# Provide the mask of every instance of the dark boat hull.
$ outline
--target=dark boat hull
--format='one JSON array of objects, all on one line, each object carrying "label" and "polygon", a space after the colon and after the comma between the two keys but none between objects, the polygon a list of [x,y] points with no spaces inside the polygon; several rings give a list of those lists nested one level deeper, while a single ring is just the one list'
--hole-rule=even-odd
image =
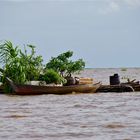
[{"label": "dark boat hull", "polygon": [[128,85],[101,85],[97,90],[97,92],[134,92],[135,90],[132,86]]},{"label": "dark boat hull", "polygon": [[84,85],[80,85],[64,86],[44,86],[28,85],[19,85],[14,83],[10,80],[9,79],[9,83],[11,87],[13,93],[19,95],[31,95],[46,94],[65,94],[74,93],[72,92],[77,93],[95,93],[98,88],[100,87],[100,83],[96,84]]}]

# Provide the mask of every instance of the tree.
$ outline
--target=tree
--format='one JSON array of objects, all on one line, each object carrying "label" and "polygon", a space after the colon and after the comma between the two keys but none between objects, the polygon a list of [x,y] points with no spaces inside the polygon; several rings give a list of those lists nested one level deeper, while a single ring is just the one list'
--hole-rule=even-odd
[{"label": "tree", "polygon": [[72,73],[78,73],[82,70],[83,70],[85,66],[85,62],[81,59],[78,60],[73,62],[71,60],[68,64],[67,70],[66,73],[69,77]]},{"label": "tree", "polygon": [[52,69],[56,71],[61,74],[61,75],[65,77],[70,76],[74,73],[77,72],[79,72],[84,69],[85,65],[85,62],[81,59],[80,59],[76,61],[73,61],[69,59],[72,57],[73,53],[72,51],[68,51],[66,52],[61,54],[56,57],[52,57],[50,61],[46,64],[46,69]]}]

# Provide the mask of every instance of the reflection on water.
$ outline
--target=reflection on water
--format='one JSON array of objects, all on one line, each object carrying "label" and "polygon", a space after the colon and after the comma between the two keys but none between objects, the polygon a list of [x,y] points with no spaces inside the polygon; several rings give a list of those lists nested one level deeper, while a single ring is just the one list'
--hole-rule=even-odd
[{"label": "reflection on water", "polygon": [[[104,139],[105,140],[133,140],[137,139],[139,140],[140,136],[140,92],[135,93],[105,93],[87,94],[65,95],[51,95],[29,96],[16,96],[0,95],[0,140],[28,140],[74,140],[91,140],[95,139],[100,140]],[[106,76],[119,71],[119,69],[102,69],[88,70],[83,72],[81,76],[93,76],[100,80],[104,82],[108,82]],[[120,74],[131,76],[133,78],[140,76],[137,74],[140,70],[138,69],[130,69],[124,72],[120,70]]]}]

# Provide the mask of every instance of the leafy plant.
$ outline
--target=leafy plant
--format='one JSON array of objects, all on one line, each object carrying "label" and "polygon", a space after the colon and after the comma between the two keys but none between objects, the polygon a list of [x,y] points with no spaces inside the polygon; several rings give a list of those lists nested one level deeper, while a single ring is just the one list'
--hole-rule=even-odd
[{"label": "leafy plant", "polygon": [[85,66],[85,62],[81,59],[78,60],[73,62],[71,60],[68,64],[67,71],[66,72],[67,76],[69,76],[73,73],[78,73],[82,70],[83,70]]},{"label": "leafy plant", "polygon": [[[42,56],[36,56],[35,48],[36,47],[32,45],[28,45],[25,47],[23,52],[19,47],[19,46],[14,47],[11,41],[5,41],[4,43],[0,43],[0,61],[3,65],[3,69],[0,68],[0,70],[3,74],[3,81],[5,84],[5,77],[8,77],[15,82],[21,84],[27,82],[25,81],[37,80],[39,79],[44,81],[45,79],[46,83],[64,83],[66,82],[64,78],[65,77],[72,76],[70,75],[76,72],[79,72],[84,69],[85,65],[85,62],[81,59],[74,61],[70,60],[71,56],[72,58],[73,53],[72,51],[68,51],[59,55],[56,57],[52,57],[50,61],[46,64],[45,70],[44,71],[43,66],[42,62],[43,62]],[[26,48],[30,49],[32,53],[28,53]],[[41,75],[42,71],[44,73]]]},{"label": "leafy plant", "polygon": [[40,76],[40,80],[42,81],[46,81],[47,84],[53,83],[58,84],[64,83],[65,82],[63,77],[62,77],[57,73],[59,72],[57,72],[52,69],[47,69],[45,73],[44,74]]},{"label": "leafy plant", "polygon": [[17,45],[15,48],[14,48],[12,43],[9,41],[5,41],[4,43],[0,44],[0,59],[1,57],[0,61],[1,63],[6,64],[11,62],[11,60],[18,56],[19,50]]},{"label": "leafy plant", "polygon": [[31,49],[31,53],[30,56],[27,52],[26,48],[25,47],[24,52],[20,51],[20,56],[22,61],[23,61],[26,71],[26,77],[28,81],[34,80],[38,80],[40,74],[43,70],[43,66],[42,62],[43,62],[42,56],[35,56],[35,46],[31,45],[27,45],[27,47]]},{"label": "leafy plant", "polygon": [[19,83],[26,83],[24,82],[29,81],[34,79],[38,79],[38,78],[42,69],[42,61],[43,61],[41,56],[35,56],[35,47],[31,45],[27,45],[27,47],[31,49],[31,54],[28,54],[26,49],[26,47],[22,53],[22,51],[18,46],[14,47],[12,43],[9,41],[5,41],[4,43],[0,44],[0,59],[3,64],[3,78],[4,80],[6,76],[7,77],[11,78],[14,82]]},{"label": "leafy plant", "polygon": [[52,57],[50,61],[46,64],[46,69],[52,69],[58,72],[59,74],[60,72],[60,75],[64,77],[71,76],[71,74],[76,73],[74,72],[79,72],[84,69],[85,65],[85,62],[81,59],[80,59],[76,61],[69,60],[70,58],[71,56],[72,58],[73,53],[72,51],[68,51],[66,52],[61,54],[56,57]]}]

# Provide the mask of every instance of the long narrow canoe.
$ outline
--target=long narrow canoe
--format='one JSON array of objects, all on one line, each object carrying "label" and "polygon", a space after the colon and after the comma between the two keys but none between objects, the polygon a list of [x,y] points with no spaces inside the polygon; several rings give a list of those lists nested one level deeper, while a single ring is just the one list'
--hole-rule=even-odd
[{"label": "long narrow canoe", "polygon": [[7,79],[12,90],[12,93],[19,95],[31,95],[48,94],[65,94],[74,93],[72,92],[77,93],[95,93],[98,88],[100,87],[100,83],[94,84],[79,85],[65,86],[45,86],[29,85],[22,85],[16,84],[8,78]]}]

